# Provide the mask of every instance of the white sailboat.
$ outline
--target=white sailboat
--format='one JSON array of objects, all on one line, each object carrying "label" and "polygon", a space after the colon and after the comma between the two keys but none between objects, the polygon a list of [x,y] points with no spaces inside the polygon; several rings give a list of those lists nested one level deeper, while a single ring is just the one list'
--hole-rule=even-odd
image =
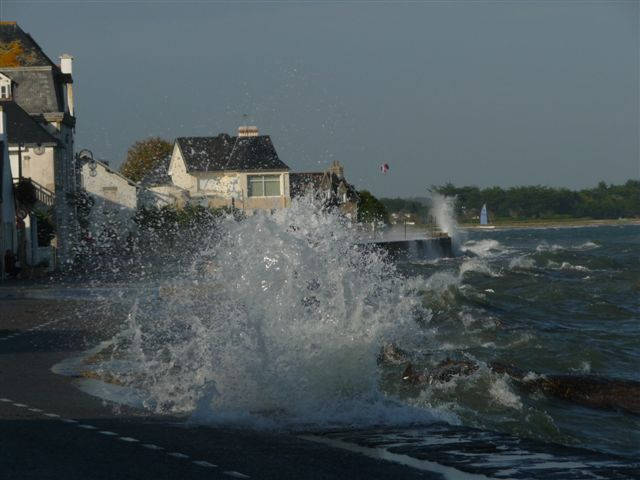
[{"label": "white sailboat", "polygon": [[480,227],[478,228],[487,229],[494,229],[496,225],[489,225],[488,218],[487,207],[485,202],[481,210],[480,217]]}]

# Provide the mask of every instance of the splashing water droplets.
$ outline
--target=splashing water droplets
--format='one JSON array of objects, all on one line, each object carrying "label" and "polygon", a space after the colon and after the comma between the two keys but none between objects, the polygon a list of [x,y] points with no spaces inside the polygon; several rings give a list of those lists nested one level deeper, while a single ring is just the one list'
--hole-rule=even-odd
[{"label": "splashing water droplets", "polygon": [[[415,343],[423,333],[414,320],[415,312],[421,308],[419,297],[380,252],[365,250],[354,245],[351,226],[339,215],[319,209],[311,199],[301,199],[288,208],[269,214],[257,214],[241,222],[223,222],[220,240],[204,246],[201,256],[214,264],[194,283],[198,260],[192,270],[165,281],[158,299],[138,299],[130,314],[127,327],[116,339],[134,372],[124,380],[146,392],[147,406],[159,411],[192,412],[202,422],[255,415],[272,419],[285,416],[288,422],[356,421],[364,410],[376,409],[389,400],[379,391],[376,357],[381,345],[390,342]],[[378,412],[372,415],[378,421],[386,414]]]}]

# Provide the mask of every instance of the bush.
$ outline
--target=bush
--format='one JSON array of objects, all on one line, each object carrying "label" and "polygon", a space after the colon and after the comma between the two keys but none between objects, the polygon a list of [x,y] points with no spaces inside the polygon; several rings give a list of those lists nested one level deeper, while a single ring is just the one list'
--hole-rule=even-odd
[{"label": "bush", "polygon": [[35,187],[29,179],[22,179],[14,186],[15,198],[20,204],[25,206],[29,209],[33,208],[37,201],[36,191]]}]

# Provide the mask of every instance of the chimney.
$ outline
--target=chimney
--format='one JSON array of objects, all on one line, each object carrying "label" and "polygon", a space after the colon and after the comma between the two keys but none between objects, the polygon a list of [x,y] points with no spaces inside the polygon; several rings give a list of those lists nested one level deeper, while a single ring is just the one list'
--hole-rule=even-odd
[{"label": "chimney", "polygon": [[240,126],[238,129],[238,137],[256,137],[260,134],[259,133],[258,127],[254,126]]},{"label": "chimney", "polygon": [[[72,79],[66,83],[65,98],[65,111],[74,117],[74,103],[73,92]],[[63,74],[67,74],[71,77],[72,73],[73,57],[68,54],[62,54],[60,57],[60,68]]]},{"label": "chimney", "polygon": [[71,55],[67,54],[62,54],[60,57],[60,66],[62,73],[67,74],[72,74],[72,68],[73,58]]},{"label": "chimney", "polygon": [[335,174],[338,178],[342,179],[344,176],[344,170],[343,166],[339,163],[340,162],[336,160],[334,161],[333,161],[329,169],[330,173]]}]

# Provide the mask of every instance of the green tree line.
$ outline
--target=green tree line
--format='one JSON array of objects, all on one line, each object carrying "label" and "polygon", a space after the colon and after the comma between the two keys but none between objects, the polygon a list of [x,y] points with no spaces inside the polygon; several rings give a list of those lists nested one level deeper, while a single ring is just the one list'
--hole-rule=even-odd
[{"label": "green tree line", "polygon": [[[596,187],[577,190],[539,186],[521,186],[506,188],[496,186],[485,188],[474,186],[457,187],[450,183],[440,186],[433,186],[430,190],[446,196],[456,196],[455,207],[458,218],[463,221],[469,221],[478,217],[483,204],[486,204],[492,218],[514,219],[519,220],[555,218],[582,218],[605,219],[640,217],[640,180],[628,180],[625,184],[617,185],[600,182]],[[389,212],[413,213],[419,217],[425,217],[428,213],[429,203],[428,199],[396,199],[382,198],[381,201]]]}]

